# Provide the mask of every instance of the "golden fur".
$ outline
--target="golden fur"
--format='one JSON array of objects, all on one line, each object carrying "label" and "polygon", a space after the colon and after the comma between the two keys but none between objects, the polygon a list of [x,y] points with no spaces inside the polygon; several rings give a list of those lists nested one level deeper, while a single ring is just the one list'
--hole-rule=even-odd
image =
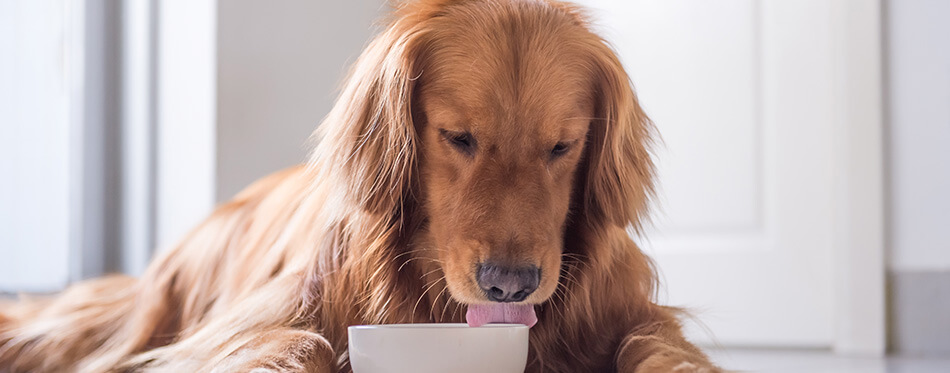
[{"label": "golden fur", "polygon": [[[539,322],[531,331],[528,371],[565,372],[715,371],[705,356],[682,337],[673,311],[653,303],[655,276],[651,264],[627,234],[627,226],[639,227],[651,192],[653,168],[648,149],[652,129],[615,54],[592,32],[578,8],[553,1],[509,0],[427,0],[401,4],[388,28],[374,39],[357,62],[335,106],[319,129],[320,141],[309,163],[263,178],[223,205],[172,249],[156,259],[141,278],[114,276],[77,283],[53,299],[24,299],[0,309],[0,371],[170,371],[179,372],[248,371],[256,367],[280,371],[348,371],[346,326],[360,324],[435,322],[464,322],[465,304],[486,302],[473,280],[475,263],[489,258],[537,265],[542,269],[539,289],[525,301],[536,304]],[[463,148],[452,141],[471,134],[471,147]]]}]

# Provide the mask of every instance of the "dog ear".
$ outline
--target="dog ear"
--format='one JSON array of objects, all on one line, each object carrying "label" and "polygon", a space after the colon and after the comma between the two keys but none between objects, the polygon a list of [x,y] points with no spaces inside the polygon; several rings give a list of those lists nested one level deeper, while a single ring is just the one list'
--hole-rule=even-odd
[{"label": "dog ear", "polygon": [[650,153],[651,137],[653,133],[653,125],[641,108],[630,81],[615,53],[602,40],[597,40],[589,52],[593,57],[593,69],[595,117],[591,122],[588,134],[587,155],[581,170],[587,174],[581,177],[580,196],[583,212],[587,217],[588,223],[596,226],[600,223],[614,224],[622,226],[632,225],[636,229],[640,229],[642,220],[646,218],[647,203],[653,192],[654,167]]},{"label": "dog ear", "polygon": [[408,25],[397,23],[375,38],[356,62],[337,102],[318,132],[321,139],[313,158],[323,164],[318,167],[329,172],[332,178],[341,184],[335,186],[338,197],[342,197],[349,206],[358,206],[365,212],[395,216],[400,214],[411,191],[416,164],[417,136],[412,120],[412,98],[417,76],[419,31]]}]

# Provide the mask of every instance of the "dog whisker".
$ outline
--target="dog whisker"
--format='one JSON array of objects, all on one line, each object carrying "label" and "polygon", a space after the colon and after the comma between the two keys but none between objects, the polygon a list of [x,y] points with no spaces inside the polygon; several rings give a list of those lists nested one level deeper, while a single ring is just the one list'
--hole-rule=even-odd
[{"label": "dog whisker", "polygon": [[601,117],[570,117],[562,119],[564,121],[580,119],[595,120],[607,120],[607,118]]},{"label": "dog whisker", "polygon": [[[431,303],[430,308],[429,314],[433,316],[434,316],[434,312],[435,308],[439,301],[442,295],[446,292],[447,288],[447,284],[445,284],[442,289]],[[441,316],[440,315],[439,322],[442,322]]]},{"label": "dog whisker", "polygon": [[440,281],[445,279],[445,276],[442,276],[441,278],[434,281],[430,284],[429,284],[425,287],[423,292],[418,299],[413,307],[411,314],[414,315],[416,314],[416,311],[419,304],[431,288],[435,286]]},{"label": "dog whisker", "polygon": [[420,276],[420,279],[423,279],[427,277],[433,273],[443,270],[441,269],[443,268],[439,267],[432,270],[431,270]]},{"label": "dog whisker", "polygon": [[[445,303],[443,307],[442,313],[440,314],[440,322],[442,322],[441,320],[444,320],[445,313],[448,307],[452,302],[452,300],[451,295],[450,295],[446,297]],[[447,289],[447,283],[446,286],[443,290]]]}]

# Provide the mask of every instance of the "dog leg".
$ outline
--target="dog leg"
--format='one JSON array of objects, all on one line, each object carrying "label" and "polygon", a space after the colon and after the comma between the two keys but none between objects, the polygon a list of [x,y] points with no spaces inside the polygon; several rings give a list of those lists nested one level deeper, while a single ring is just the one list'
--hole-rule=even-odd
[{"label": "dog leg", "polygon": [[261,333],[255,336],[251,336],[250,341],[246,342],[224,358],[221,362],[208,367],[201,371],[220,372],[253,372],[257,373],[274,372],[311,372],[328,373],[337,371],[335,355],[329,342],[321,335],[308,331],[285,328],[280,328]]},{"label": "dog leg", "polygon": [[714,373],[721,371],[711,364],[701,352],[693,351],[679,347],[657,336],[629,336],[625,340],[618,356],[618,372],[650,373],[655,372],[700,373]]},{"label": "dog leg", "polygon": [[717,373],[722,371],[712,364],[701,350],[687,341],[683,337],[679,323],[665,310],[658,313],[659,320],[653,323],[651,327],[642,329],[627,336],[621,344],[617,357],[618,372],[646,373],[661,372],[694,373]]}]

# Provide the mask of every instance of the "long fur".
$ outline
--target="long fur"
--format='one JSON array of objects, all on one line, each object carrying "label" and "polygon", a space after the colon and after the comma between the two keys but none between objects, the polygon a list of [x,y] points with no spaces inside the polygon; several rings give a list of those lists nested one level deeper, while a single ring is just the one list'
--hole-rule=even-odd
[{"label": "long fur", "polygon": [[116,371],[249,371],[254,368],[276,371],[348,371],[346,326],[360,324],[435,322],[464,322],[465,305],[449,292],[441,262],[419,243],[428,226],[426,189],[420,185],[428,167],[420,158],[423,144],[417,102],[427,69],[437,69],[428,56],[447,24],[441,19],[450,15],[478,23],[508,17],[536,29],[555,27],[573,32],[578,52],[590,58],[582,68],[589,79],[593,111],[584,151],[574,174],[556,288],[553,296],[536,306],[540,323],[532,329],[528,371],[669,371],[685,363],[699,371],[714,369],[702,353],[683,339],[673,311],[653,303],[656,278],[650,261],[628,236],[627,227],[640,227],[652,189],[653,167],[649,152],[652,125],[641,109],[620,61],[604,42],[588,30],[588,22],[576,7],[551,1],[491,0],[428,0],[400,4],[388,28],[369,45],[355,65],[338,100],[315,136],[320,140],[308,163],[263,178],[217,209],[175,247],[155,259],[142,278],[115,276],[81,282],[50,299],[26,299],[0,307],[0,372],[53,371],[103,372]]}]

